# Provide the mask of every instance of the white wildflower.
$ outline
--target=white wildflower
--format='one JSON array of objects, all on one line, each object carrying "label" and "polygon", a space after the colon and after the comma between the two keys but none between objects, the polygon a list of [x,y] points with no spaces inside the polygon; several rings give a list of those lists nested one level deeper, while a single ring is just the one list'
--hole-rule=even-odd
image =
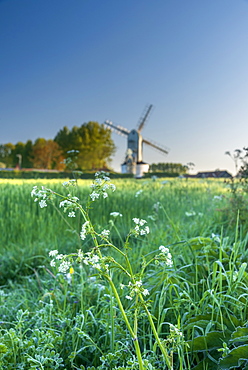
[{"label": "white wildflower", "polygon": [[159,247],[159,250],[162,252],[160,253],[167,254],[169,253],[169,249],[166,247],[162,245]]},{"label": "white wildflower", "polygon": [[87,233],[88,230],[87,230],[89,223],[89,221],[86,221],[82,226],[81,233],[80,231],[80,236],[81,240],[85,240]]},{"label": "white wildflower", "polygon": [[149,215],[146,217],[152,221],[155,221],[157,219],[152,215]]},{"label": "white wildflower", "polygon": [[58,250],[52,250],[49,252],[49,256],[52,257],[56,256],[58,254]]},{"label": "white wildflower", "polygon": [[55,259],[51,260],[50,265],[51,267],[55,267],[56,263],[55,265],[55,260],[53,260]]},{"label": "white wildflower", "polygon": [[123,290],[125,287],[125,285],[121,283],[120,285],[120,289]]},{"label": "white wildflower", "polygon": [[47,206],[46,200],[42,199],[39,203],[40,208],[48,207]]},{"label": "white wildflower", "polygon": [[168,248],[162,245],[159,248],[160,251],[162,256],[163,260],[168,267],[172,267],[173,265],[172,255],[171,254]]},{"label": "white wildflower", "polygon": [[221,196],[215,195],[213,198],[213,200],[222,200],[222,196],[220,195]]},{"label": "white wildflower", "polygon": [[78,258],[82,259],[83,257],[83,253],[81,249],[79,249],[78,252]]},{"label": "white wildflower", "polygon": [[90,195],[90,196],[93,202],[94,201],[96,200],[94,199],[98,199],[100,195],[100,194],[95,191],[93,191]]},{"label": "white wildflower", "polygon": [[64,255],[62,254],[58,254],[56,257],[57,260],[59,260],[63,259]]},{"label": "white wildflower", "polygon": [[137,197],[144,191],[141,189],[137,191],[135,195],[135,197]]},{"label": "white wildflower", "polygon": [[116,217],[120,216],[118,217],[122,217],[122,214],[118,212],[112,212],[111,211],[110,216]]},{"label": "white wildflower", "polygon": [[114,192],[116,190],[116,186],[115,185],[111,183],[110,186],[111,190]]},{"label": "white wildflower", "polygon": [[185,212],[185,214],[187,217],[191,217],[196,215],[195,211],[190,211],[192,212]]},{"label": "white wildflower", "polygon": [[145,296],[149,295],[149,293],[148,289],[144,289],[142,292],[143,295]]},{"label": "white wildflower", "polygon": [[75,214],[75,213],[76,212],[73,211],[69,212],[68,217],[72,218],[77,216]]},{"label": "white wildflower", "polygon": [[126,295],[125,298],[129,300],[132,300],[132,297],[128,295]]},{"label": "white wildflower", "polygon": [[108,193],[107,192],[103,192],[103,194],[102,192],[103,198],[107,198],[108,197]]},{"label": "white wildflower", "polygon": [[62,261],[59,267],[58,266],[58,271],[62,273],[66,273],[70,267],[70,262],[66,261]]},{"label": "white wildflower", "polygon": [[109,230],[104,229],[101,233],[100,235],[104,238],[107,238],[109,236],[110,232]]}]

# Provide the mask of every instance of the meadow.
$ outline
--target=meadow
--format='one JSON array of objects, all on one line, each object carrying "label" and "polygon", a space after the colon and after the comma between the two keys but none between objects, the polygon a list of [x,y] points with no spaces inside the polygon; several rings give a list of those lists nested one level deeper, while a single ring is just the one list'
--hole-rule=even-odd
[{"label": "meadow", "polygon": [[92,184],[92,180],[79,180],[75,183],[67,180],[0,180],[1,239],[0,270],[0,370],[28,370],[33,369],[100,370],[107,369],[132,370],[176,369],[181,370],[248,369],[247,255],[246,194],[240,190],[237,196],[223,180],[175,179],[110,180],[101,173]]}]

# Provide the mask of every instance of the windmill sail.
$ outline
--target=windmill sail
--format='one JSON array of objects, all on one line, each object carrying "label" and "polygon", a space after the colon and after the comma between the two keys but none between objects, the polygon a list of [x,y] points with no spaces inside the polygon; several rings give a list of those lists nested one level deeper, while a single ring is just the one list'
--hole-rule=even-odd
[{"label": "windmill sail", "polygon": [[144,126],[153,107],[153,105],[149,105],[146,109],[140,120],[138,125],[138,129],[129,130],[121,126],[113,124],[111,121],[105,121],[104,125],[112,131],[116,133],[127,137],[127,151],[125,161],[122,166],[123,171],[121,172],[127,173],[131,173],[136,174],[137,177],[142,176],[143,172],[148,171],[149,165],[143,162],[143,143],[148,145],[159,151],[164,154],[168,154],[169,149],[165,147],[150,140],[144,139],[143,138],[140,133]]}]

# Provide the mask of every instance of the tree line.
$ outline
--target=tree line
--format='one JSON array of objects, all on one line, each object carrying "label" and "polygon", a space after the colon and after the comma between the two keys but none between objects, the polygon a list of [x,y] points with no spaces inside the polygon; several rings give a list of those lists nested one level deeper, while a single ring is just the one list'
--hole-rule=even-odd
[{"label": "tree line", "polygon": [[184,174],[188,172],[188,166],[180,163],[154,163],[150,165],[149,171],[152,172],[160,172],[171,173]]},{"label": "tree line", "polygon": [[43,138],[37,138],[33,143],[30,139],[26,143],[20,142],[15,144],[9,143],[0,145],[0,157],[1,167],[14,167],[27,168],[48,169],[65,170],[70,169],[73,163],[74,169],[85,170],[104,168],[108,167],[111,161],[111,158],[115,151],[115,145],[111,137],[111,131],[97,122],[90,121],[81,125],[80,127],[74,126],[71,130],[66,126],[57,133],[54,139],[47,140]]}]

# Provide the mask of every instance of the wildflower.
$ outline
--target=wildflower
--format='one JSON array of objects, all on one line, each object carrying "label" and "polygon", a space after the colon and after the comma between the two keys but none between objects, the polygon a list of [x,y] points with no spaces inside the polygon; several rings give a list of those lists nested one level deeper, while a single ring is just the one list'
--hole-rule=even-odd
[{"label": "wildflower", "polygon": [[66,273],[70,267],[70,262],[68,261],[62,261],[62,262],[58,268],[58,271],[62,273]]},{"label": "wildflower", "polygon": [[213,198],[213,200],[222,200],[222,196],[221,195],[219,196],[215,195]]},{"label": "wildflower", "polygon": [[149,215],[146,217],[152,221],[155,221],[157,219],[152,215]]},{"label": "wildflower", "polygon": [[47,206],[46,200],[42,199],[39,203],[40,208],[48,207]]},{"label": "wildflower", "polygon": [[58,254],[58,250],[52,250],[49,252],[49,256],[53,257],[57,255]]},{"label": "wildflower", "polygon": [[68,217],[72,217],[70,218],[75,217],[76,217],[75,213],[76,212],[72,211],[70,213],[69,211]]},{"label": "wildflower", "polygon": [[110,186],[111,190],[114,192],[116,190],[116,186],[115,185],[111,183]]},{"label": "wildflower", "polygon": [[156,202],[153,206],[154,211],[157,213],[158,213],[158,212],[161,207],[161,206],[160,202]]},{"label": "wildflower", "polygon": [[83,253],[81,249],[79,249],[78,252],[78,258],[81,260],[83,257]]},{"label": "wildflower", "polygon": [[98,199],[100,195],[100,194],[94,191],[90,194],[90,196],[93,202],[94,201],[96,200],[94,199]]},{"label": "wildflower", "polygon": [[110,232],[110,231],[105,229],[101,232],[101,236],[104,238],[107,238],[109,236]]},{"label": "wildflower", "polygon": [[51,260],[50,265],[51,267],[55,267],[56,263],[55,265],[55,260],[53,260],[55,259]]},{"label": "wildflower", "polygon": [[141,189],[137,191],[135,195],[135,197],[137,197],[144,191]]},{"label": "wildflower", "polygon": [[145,235],[149,233],[150,231],[149,227],[147,226],[146,225],[143,229],[142,227],[146,224],[147,221],[142,219],[137,218],[133,218],[133,220],[136,225],[133,230],[133,232],[136,236],[141,235]]},{"label": "wildflower", "polygon": [[167,254],[169,253],[169,249],[166,247],[162,245],[159,247],[159,250],[162,252],[160,253]]},{"label": "wildflower", "polygon": [[148,289],[144,289],[142,292],[143,295],[145,296],[149,295],[149,293]]},{"label": "wildflower", "polygon": [[185,214],[187,217],[191,217],[196,215],[197,214],[193,211],[189,212],[185,212]]},{"label": "wildflower", "polygon": [[173,266],[173,262],[171,252],[170,254],[169,248],[166,247],[162,245],[159,247],[160,253],[161,251],[160,257],[162,257],[162,259],[168,267],[172,267]]},{"label": "wildflower", "polygon": [[215,241],[219,243],[221,242],[220,236],[216,234],[212,233],[211,236],[211,238]]},{"label": "wildflower", "polygon": [[140,235],[144,235],[149,234],[150,230],[148,226],[145,226],[145,228],[140,230]]},{"label": "wildflower", "polygon": [[129,300],[132,300],[132,297],[128,295],[126,295],[125,298]]},{"label": "wildflower", "polygon": [[173,325],[174,324],[169,323],[170,329],[170,333],[180,337],[184,336],[183,335],[181,331],[180,331],[178,327]]},{"label": "wildflower", "polygon": [[118,217],[122,217],[122,214],[118,212],[112,212],[111,211],[110,216],[116,217],[120,216]]},{"label": "wildflower", "polygon": [[89,226],[89,221],[86,221],[82,226],[81,233],[80,231],[80,236],[81,240],[85,240],[87,232],[88,224]]},{"label": "wildflower", "polygon": [[125,285],[121,283],[120,285],[120,289],[123,290],[125,287]]},{"label": "wildflower", "polygon": [[58,254],[56,257],[57,260],[59,260],[63,259],[64,255],[62,254]]}]

